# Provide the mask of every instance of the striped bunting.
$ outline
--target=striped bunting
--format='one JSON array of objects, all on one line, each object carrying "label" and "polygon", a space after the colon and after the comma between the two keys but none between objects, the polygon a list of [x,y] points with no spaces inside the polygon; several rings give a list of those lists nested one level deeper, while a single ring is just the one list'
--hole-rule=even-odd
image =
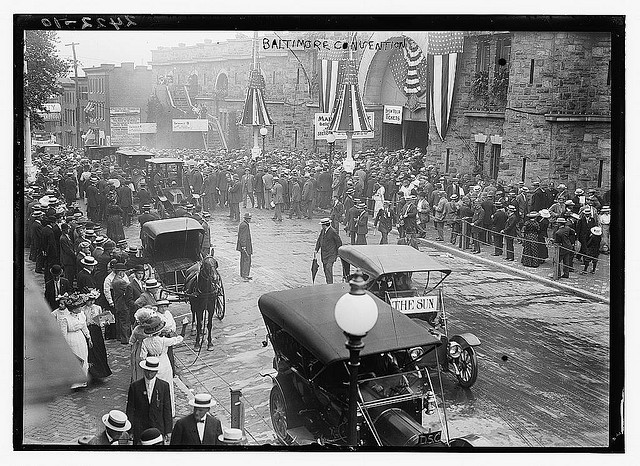
[{"label": "striped bunting", "polygon": [[274,124],[271,119],[268,113],[264,97],[265,81],[259,69],[253,69],[250,74],[249,85],[244,105],[241,123],[244,125],[261,126],[268,126]]},{"label": "striped bunting", "polygon": [[338,96],[332,112],[332,116],[331,121],[328,127],[328,131],[339,132],[368,131],[373,131],[370,125],[365,112],[364,105],[361,99],[357,79],[355,60],[347,60],[345,66],[345,72],[344,79],[338,90]]},{"label": "striped bunting", "polygon": [[344,77],[345,61],[347,57],[345,52],[341,50],[332,50],[324,51],[318,52],[318,57],[320,64],[320,78],[319,101],[320,112],[325,113],[329,113],[333,108],[337,94],[339,84],[343,81]]}]

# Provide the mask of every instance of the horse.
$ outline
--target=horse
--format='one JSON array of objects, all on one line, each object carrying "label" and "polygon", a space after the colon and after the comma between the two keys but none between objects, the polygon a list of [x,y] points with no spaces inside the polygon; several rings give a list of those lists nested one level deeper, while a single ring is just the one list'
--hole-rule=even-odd
[{"label": "horse", "polygon": [[211,340],[212,320],[214,313],[220,321],[224,316],[224,291],[222,281],[217,269],[219,264],[211,255],[204,257],[201,262],[197,262],[186,271],[185,291],[189,297],[189,301],[192,313],[192,322],[196,320],[196,341],[195,345],[196,349],[201,347],[204,334],[203,323],[204,311],[207,310],[207,327],[208,331],[207,346],[207,350],[210,351],[214,348]]}]

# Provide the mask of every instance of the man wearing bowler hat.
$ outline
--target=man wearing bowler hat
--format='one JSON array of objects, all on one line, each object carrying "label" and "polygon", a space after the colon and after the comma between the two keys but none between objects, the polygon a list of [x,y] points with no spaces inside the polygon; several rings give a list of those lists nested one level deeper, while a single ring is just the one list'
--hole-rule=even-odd
[{"label": "man wearing bowler hat", "polygon": [[338,256],[338,248],[343,244],[337,232],[331,225],[331,218],[323,218],[320,222],[322,228],[316,243],[314,256],[314,258],[319,249],[321,253],[321,259],[327,284],[333,284],[333,266]]},{"label": "man wearing bowler hat", "polygon": [[172,413],[169,383],[156,377],[158,372],[160,362],[158,357],[149,356],[138,364],[143,370],[144,377],[130,384],[128,394],[126,412],[133,426],[133,437],[135,445],[139,445],[141,441],[141,435],[146,429],[153,428],[158,429],[166,441],[172,430]]},{"label": "man wearing bowler hat", "polygon": [[239,225],[236,250],[241,253],[240,262],[240,275],[244,281],[248,281],[252,279],[250,275],[251,261],[251,257],[253,253],[251,234],[249,224],[251,220],[251,213],[246,212],[243,220]]},{"label": "man wearing bowler hat", "polygon": [[58,307],[57,297],[73,291],[70,283],[66,278],[62,277],[62,267],[55,263],[51,268],[50,272],[53,278],[45,283],[45,298],[52,310]]},{"label": "man wearing bowler hat", "polygon": [[223,433],[220,421],[214,416],[209,413],[211,407],[215,406],[215,402],[210,394],[196,394],[194,398],[188,402],[194,408],[193,413],[178,420],[175,425],[172,432],[170,445],[219,445],[223,443],[218,438]]}]

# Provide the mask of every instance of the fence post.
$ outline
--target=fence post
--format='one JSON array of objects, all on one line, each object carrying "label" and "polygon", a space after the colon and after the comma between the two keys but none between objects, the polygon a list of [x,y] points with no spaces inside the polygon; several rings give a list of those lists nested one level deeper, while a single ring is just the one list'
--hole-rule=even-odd
[{"label": "fence post", "polygon": [[241,400],[241,390],[237,389],[230,388],[231,396],[231,428],[238,428],[242,430],[244,435],[244,406]]},{"label": "fence post", "polygon": [[559,248],[560,248],[559,244],[555,243],[552,243],[552,252],[551,256],[552,258],[553,280],[558,280],[559,278]]}]

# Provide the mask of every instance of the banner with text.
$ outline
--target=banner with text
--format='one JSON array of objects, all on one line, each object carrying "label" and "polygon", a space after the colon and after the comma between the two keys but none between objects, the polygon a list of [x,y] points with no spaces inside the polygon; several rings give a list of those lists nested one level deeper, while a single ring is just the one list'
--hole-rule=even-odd
[{"label": "banner with text", "polygon": [[208,132],[208,119],[172,119],[172,132]]},{"label": "banner with text", "polygon": [[391,307],[405,314],[412,314],[437,311],[438,309],[438,298],[437,294],[432,296],[421,296],[401,298],[391,298],[390,301]]},{"label": "banner with text", "polygon": [[152,134],[157,132],[157,123],[133,123],[128,125],[128,134]]},{"label": "banner with text", "polygon": [[130,124],[140,124],[140,108],[130,107],[111,107],[109,111],[110,117],[110,126],[111,130],[110,135],[110,140],[111,144],[119,146],[140,146],[140,138],[139,134],[135,134],[129,133],[128,128]]},{"label": "banner with text", "polygon": [[400,125],[402,124],[403,106],[397,106],[385,105],[383,113],[383,123],[388,123]]},{"label": "banner with text", "polygon": [[[315,113],[314,122],[314,136],[315,140],[326,140],[329,133],[328,133],[327,129],[330,123],[331,117],[331,113]],[[366,139],[374,138],[374,131],[368,132],[358,131],[353,133],[353,138],[357,139],[368,138]],[[372,128],[374,127],[374,112],[365,112]],[[345,133],[334,133],[337,140],[346,140],[347,138]]]}]

